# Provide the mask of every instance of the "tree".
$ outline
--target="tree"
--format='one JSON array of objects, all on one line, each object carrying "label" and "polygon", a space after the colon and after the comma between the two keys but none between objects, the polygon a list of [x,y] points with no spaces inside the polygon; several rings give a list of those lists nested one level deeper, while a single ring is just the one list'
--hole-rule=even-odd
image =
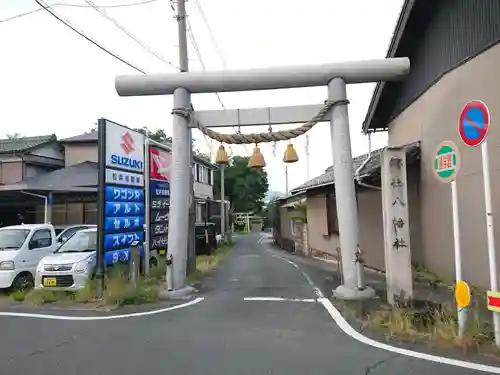
[{"label": "tree", "polygon": [[[231,161],[231,164],[225,168],[225,195],[229,198],[233,212],[247,212],[252,211],[256,213],[260,213],[264,204],[264,199],[269,187],[267,173],[264,169],[255,169],[246,167],[250,157],[234,156]],[[214,172],[214,194],[220,198],[220,169]]]},{"label": "tree", "polygon": [[157,129],[154,131],[149,130],[148,128],[144,126],[145,127],[132,129],[147,136],[151,139],[157,142],[162,143],[172,143],[172,137],[167,135],[163,129]]}]

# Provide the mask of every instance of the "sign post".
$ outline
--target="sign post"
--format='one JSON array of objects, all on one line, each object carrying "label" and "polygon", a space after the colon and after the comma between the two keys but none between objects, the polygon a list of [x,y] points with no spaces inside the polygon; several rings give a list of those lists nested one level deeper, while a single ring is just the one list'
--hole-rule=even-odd
[{"label": "sign post", "polygon": [[98,243],[96,276],[99,285],[98,296],[102,293],[104,286],[104,274],[105,266],[109,266],[119,262],[130,262],[130,245],[139,244],[139,250],[142,254],[144,212],[144,136],[128,128],[105,119],[99,119],[98,123],[99,129],[99,206]]},{"label": "sign post", "polygon": [[[487,143],[487,134],[489,129],[490,119],[489,109],[485,103],[478,100],[468,102],[461,111],[459,125],[459,133],[462,140],[468,147],[474,147],[481,146],[485,204],[485,211],[487,231],[488,252],[489,260],[490,284],[491,292],[494,293],[498,292],[498,288],[494,231],[494,223],[492,205],[489,159]],[[496,311],[493,314],[495,342],[498,347],[500,347],[500,313]]]},{"label": "sign post", "polygon": [[[457,145],[450,141],[444,141],[439,144],[435,153],[433,169],[438,180],[443,183],[450,183],[452,195],[452,211],[453,223],[454,245],[455,270],[456,278],[456,295],[462,296],[463,292],[459,288],[462,284],[466,284],[462,280],[462,268],[459,219],[458,208],[458,197],[456,181],[456,177],[460,168],[460,156]],[[460,299],[456,298],[457,302],[458,318],[458,336],[462,337],[465,329],[467,314],[466,306],[462,306],[464,298]]]}]

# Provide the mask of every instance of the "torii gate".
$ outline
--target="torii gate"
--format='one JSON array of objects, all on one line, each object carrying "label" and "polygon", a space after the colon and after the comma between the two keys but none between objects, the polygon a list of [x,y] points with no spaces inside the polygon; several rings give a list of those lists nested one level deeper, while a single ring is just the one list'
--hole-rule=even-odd
[{"label": "torii gate", "polygon": [[[374,291],[370,288],[359,289],[356,259],[359,241],[358,215],[354,179],[346,90],[346,84],[399,80],[410,71],[410,62],[408,58],[394,58],[305,66],[202,72],[188,72],[125,76],[116,76],[115,85],[118,95],[123,96],[174,95],[172,149],[170,222],[168,235],[170,251],[173,257],[173,289],[183,289],[186,284],[186,271],[188,223],[189,182],[189,128],[196,127],[213,139],[239,144],[265,142],[294,138],[310,129],[316,122],[330,120],[331,138],[335,183],[335,191],[344,281],[335,291],[336,297],[350,299],[373,297]],[[192,112],[189,99],[190,94],[295,88],[328,86],[328,99],[324,105],[316,105]],[[247,135],[222,135],[207,128],[218,127],[292,124],[306,122],[311,125],[297,132],[287,131]]]}]

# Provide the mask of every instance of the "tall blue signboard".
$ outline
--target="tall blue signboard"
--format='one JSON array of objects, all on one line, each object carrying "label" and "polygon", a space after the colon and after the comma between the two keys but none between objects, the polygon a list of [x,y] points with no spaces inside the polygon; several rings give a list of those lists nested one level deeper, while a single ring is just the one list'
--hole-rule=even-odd
[{"label": "tall blue signboard", "polygon": [[144,238],[145,195],[144,186],[144,136],[128,128],[104,119],[99,119],[99,164],[100,169],[99,178],[100,195],[99,200],[99,241],[98,264],[109,266],[119,262],[128,262],[130,258],[130,246],[138,244],[142,253]]},{"label": "tall blue signboard", "polygon": [[148,148],[147,152],[149,161],[148,186],[146,193],[147,210],[148,224],[146,241],[148,242],[150,251],[156,250],[159,255],[166,255],[168,244],[169,209],[170,207],[170,178],[171,154],[169,149],[162,145],[157,144],[148,140]]}]

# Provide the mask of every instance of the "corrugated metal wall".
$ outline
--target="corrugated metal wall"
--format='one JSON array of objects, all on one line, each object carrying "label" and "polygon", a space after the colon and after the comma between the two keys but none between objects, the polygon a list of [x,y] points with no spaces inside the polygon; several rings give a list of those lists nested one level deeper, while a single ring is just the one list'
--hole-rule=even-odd
[{"label": "corrugated metal wall", "polygon": [[387,124],[431,86],[436,79],[446,72],[500,40],[500,0],[417,0],[416,4],[397,53],[398,57],[408,56],[411,61],[411,72],[402,82],[386,84],[384,95],[376,114],[378,122]]}]

